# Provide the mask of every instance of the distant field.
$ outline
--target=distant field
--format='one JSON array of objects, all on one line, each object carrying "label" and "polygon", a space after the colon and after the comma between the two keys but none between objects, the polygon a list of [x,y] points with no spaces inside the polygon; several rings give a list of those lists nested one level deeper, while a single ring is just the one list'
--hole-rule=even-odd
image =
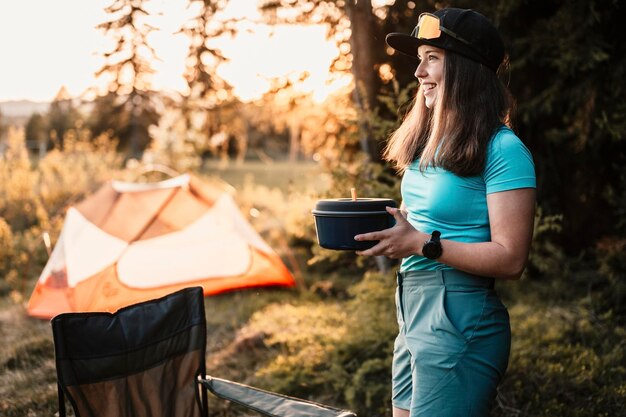
[{"label": "distant field", "polygon": [[268,163],[260,161],[247,161],[241,164],[231,161],[226,165],[216,160],[208,160],[201,171],[202,174],[220,179],[239,189],[245,184],[250,182],[254,184],[266,186],[270,188],[277,188],[285,192],[297,189],[302,191],[319,192],[326,190],[330,183],[328,174],[323,173],[319,164],[311,162],[293,162],[281,161]]}]

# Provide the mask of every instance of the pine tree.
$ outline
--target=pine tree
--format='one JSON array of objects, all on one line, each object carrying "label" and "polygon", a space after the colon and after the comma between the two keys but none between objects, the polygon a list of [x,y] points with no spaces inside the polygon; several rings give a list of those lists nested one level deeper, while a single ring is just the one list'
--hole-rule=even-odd
[{"label": "pine tree", "polygon": [[[74,106],[72,99],[65,87],[61,87],[50,106],[45,122],[47,125],[49,140],[53,141],[52,146],[57,147],[62,150],[64,145],[64,138],[67,131],[75,127],[76,123],[81,119],[80,114]],[[27,141],[29,134],[27,129]]]},{"label": "pine tree", "polygon": [[43,146],[47,147],[47,143],[48,135],[47,128],[48,124],[45,117],[38,113],[33,113],[29,118],[25,126],[25,138],[27,142],[34,144],[38,146]]},{"label": "pine tree", "polygon": [[219,49],[209,46],[210,40],[226,34],[234,35],[237,31],[236,25],[239,19],[218,19],[219,12],[223,10],[228,2],[221,0],[189,0],[189,8],[198,8],[197,14],[182,27],[181,32],[186,34],[190,40],[190,44],[187,60],[188,64],[184,75],[190,92],[184,96],[180,104],[180,109],[188,128],[192,129],[191,117],[194,113],[201,112],[204,116],[203,134],[207,140],[220,129],[220,127],[232,113],[231,109],[240,107],[239,101],[233,94],[233,87],[216,73],[217,67],[227,59]]},{"label": "pine tree", "polygon": [[[106,116],[112,118],[109,128],[113,130],[119,141],[119,149],[128,152],[131,157],[140,158],[150,141],[149,127],[158,123],[160,116],[155,103],[156,92],[152,90],[150,77],[154,72],[150,61],[157,58],[154,50],[148,43],[148,35],[156,29],[148,23],[149,14],[145,7],[148,2],[144,0],[113,0],[112,4],[104,10],[114,18],[97,26],[108,36],[112,37],[116,43],[114,48],[104,54],[107,63],[95,74],[99,77],[105,75],[110,78],[108,94],[97,99],[96,108],[102,108],[100,101],[110,105],[112,111]],[[97,120],[93,123],[103,129],[102,122]]]},{"label": "pine tree", "polygon": [[235,24],[238,20],[217,21],[217,15],[225,6],[227,2],[216,0],[189,0],[189,8],[198,7],[198,13],[180,29],[190,38],[190,45],[188,53],[188,65],[185,72],[185,76],[190,92],[191,97],[208,99],[211,105],[215,105],[227,98],[232,92],[232,87],[216,74],[216,69],[219,64],[227,60],[220,50],[209,46],[209,41],[226,33],[236,34]]}]

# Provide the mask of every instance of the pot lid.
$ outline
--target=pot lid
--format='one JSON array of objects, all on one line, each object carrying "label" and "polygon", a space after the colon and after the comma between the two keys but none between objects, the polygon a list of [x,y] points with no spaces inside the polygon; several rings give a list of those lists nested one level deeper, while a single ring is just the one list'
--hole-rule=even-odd
[{"label": "pot lid", "polygon": [[318,200],[315,207],[315,211],[332,211],[341,212],[345,211],[354,212],[385,211],[385,207],[397,207],[396,203],[393,199],[381,198],[357,198],[355,201],[350,198],[340,198],[336,199],[326,199]]}]

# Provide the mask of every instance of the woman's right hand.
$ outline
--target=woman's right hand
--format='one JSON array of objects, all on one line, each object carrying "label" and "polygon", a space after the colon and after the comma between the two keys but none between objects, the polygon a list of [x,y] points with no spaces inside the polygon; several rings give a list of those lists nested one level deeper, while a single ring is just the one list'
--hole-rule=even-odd
[{"label": "woman's right hand", "polygon": [[421,249],[428,236],[413,227],[407,220],[407,212],[398,208],[386,207],[387,212],[395,217],[396,224],[392,227],[384,230],[356,235],[354,240],[361,241],[380,241],[373,247],[363,251],[357,251],[357,255],[370,256],[374,256],[383,255],[393,259],[397,259],[407,257],[411,255],[421,255]]}]

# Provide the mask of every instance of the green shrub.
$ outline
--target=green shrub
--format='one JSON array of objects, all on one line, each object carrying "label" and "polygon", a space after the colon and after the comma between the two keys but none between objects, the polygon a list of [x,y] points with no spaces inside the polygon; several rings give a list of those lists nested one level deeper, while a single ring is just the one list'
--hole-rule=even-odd
[{"label": "green shrub", "polygon": [[245,352],[256,357],[254,370],[245,382],[271,390],[327,403],[346,406],[362,415],[382,415],[390,413],[390,373],[393,342],[397,329],[393,296],[394,280],[392,276],[368,272],[358,284],[352,286],[350,290],[351,299],[345,301],[304,303],[300,305],[284,304],[273,304],[253,314],[248,324],[239,330],[235,340],[252,340],[256,337],[262,337],[263,347]]},{"label": "green shrub", "polygon": [[254,377],[262,379],[264,385],[269,384],[272,390],[289,393],[299,396],[308,396],[321,391],[328,384],[335,384],[328,376],[331,353],[346,335],[347,329],[346,325],[347,315],[338,303],[316,303],[297,306],[288,304],[273,305],[253,315],[250,323],[242,332],[260,332],[265,335],[265,344],[276,353],[271,361],[257,369]]},{"label": "green shrub", "polygon": [[553,277],[564,276],[567,272],[568,265],[566,257],[558,243],[557,239],[562,229],[563,215],[545,215],[542,208],[538,206],[535,213],[533,238],[527,266],[527,275],[531,277],[540,277],[551,276]]},{"label": "green shrub", "polygon": [[64,151],[52,150],[36,163],[32,161],[27,152],[22,131],[13,128],[8,136],[6,151],[0,161],[0,270],[1,292],[11,294],[14,301],[22,301],[32,287],[33,281],[43,269],[48,256],[43,238],[47,232],[52,247],[61,230],[67,207],[83,198],[113,176],[122,160],[115,150],[115,143],[106,136],[91,138],[89,131],[82,129],[71,129],[64,135]]},{"label": "green shrub", "polygon": [[0,215],[14,232],[26,229],[37,223],[37,217],[41,210],[41,204],[36,194],[36,176],[33,171],[29,156],[25,146],[23,131],[11,129],[8,135],[5,152],[0,159]]},{"label": "green shrub", "polygon": [[393,345],[398,329],[394,296],[395,288],[395,278],[392,274],[370,273],[363,276],[363,281],[353,286],[351,292],[354,298],[347,303],[347,308],[350,313],[350,331],[337,350],[337,359],[349,377],[349,384],[345,387],[344,395],[349,407],[360,415],[390,415],[391,405],[391,366],[393,351]]},{"label": "green shrub", "polygon": [[615,326],[612,316],[597,317],[581,305],[572,305],[568,307],[540,307],[520,304],[510,309],[513,331],[513,343],[509,369],[501,389],[496,416],[508,416],[521,415],[530,417],[549,416],[587,417],[602,415],[613,416],[620,415],[626,400],[626,389],[625,344],[626,329]]},{"label": "green shrub", "polygon": [[14,244],[14,239],[12,231],[10,226],[3,217],[0,217],[0,277],[7,275],[11,269],[11,261],[14,256],[15,251]]},{"label": "green shrub", "polygon": [[598,279],[593,283],[593,287],[589,294],[591,305],[593,309],[600,313],[607,312],[611,312],[615,321],[621,325],[626,325],[626,239],[606,239],[598,244],[596,252],[598,267]]}]

